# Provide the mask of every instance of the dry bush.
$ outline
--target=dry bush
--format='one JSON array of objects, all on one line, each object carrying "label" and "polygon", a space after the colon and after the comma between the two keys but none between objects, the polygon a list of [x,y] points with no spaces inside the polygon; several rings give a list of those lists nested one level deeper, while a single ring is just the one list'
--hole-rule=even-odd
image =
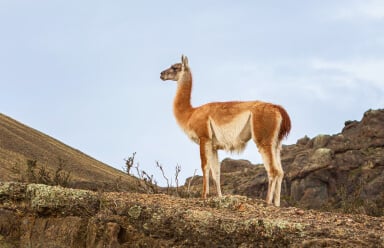
[{"label": "dry bush", "polygon": [[66,170],[65,171],[66,163],[63,159],[59,158],[58,161],[58,165],[52,177],[50,172],[46,166],[42,165],[43,166],[38,166],[37,160],[27,159],[26,163],[24,168],[20,168],[20,166],[15,165],[13,168],[13,172],[19,175],[19,181],[23,182],[32,183],[44,184],[54,186],[58,185],[64,187],[68,187],[70,183],[70,176],[71,172]]}]

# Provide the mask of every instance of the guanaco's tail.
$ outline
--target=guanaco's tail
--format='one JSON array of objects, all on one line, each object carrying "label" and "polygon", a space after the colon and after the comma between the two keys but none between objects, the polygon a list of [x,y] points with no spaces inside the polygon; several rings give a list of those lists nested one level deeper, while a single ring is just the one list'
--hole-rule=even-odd
[{"label": "guanaco's tail", "polygon": [[287,137],[291,129],[291,121],[289,116],[285,109],[282,107],[277,105],[276,107],[277,107],[281,115],[282,119],[282,120],[278,137],[279,141],[283,140],[282,139]]}]

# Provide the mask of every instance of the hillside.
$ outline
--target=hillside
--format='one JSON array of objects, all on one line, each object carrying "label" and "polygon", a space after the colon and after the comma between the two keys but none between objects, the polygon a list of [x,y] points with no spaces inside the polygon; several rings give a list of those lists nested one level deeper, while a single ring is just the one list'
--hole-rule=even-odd
[{"label": "hillside", "polygon": [[210,198],[205,201],[195,198],[185,199],[161,194],[153,195],[109,192],[105,193],[62,188],[36,184],[0,183],[0,247],[109,247],[113,248],[126,247],[384,247],[384,217],[372,217],[364,215],[349,215],[312,211],[304,211],[298,208],[278,208],[265,205],[264,201],[252,199],[242,196],[229,195],[222,198]]},{"label": "hillside", "polygon": [[105,190],[109,191],[114,190],[141,192],[138,180],[87,155],[57,140],[34,129],[20,123],[13,119],[0,113],[0,181],[27,181],[31,179],[31,168],[28,168],[28,161],[37,161],[33,168],[34,177],[39,177],[43,180],[53,180],[57,172],[63,173],[61,175],[69,175],[67,186],[71,187],[96,190]]},{"label": "hillside", "polygon": [[[340,133],[333,135],[319,135],[313,138],[305,137],[298,140],[296,144],[284,146],[281,155],[285,176],[282,186],[282,206],[298,206],[311,209],[336,210],[348,213],[362,213],[377,216],[384,216],[384,109],[379,110],[370,110],[364,113],[363,118],[359,121],[346,121],[345,125]],[[237,194],[255,198],[264,199],[267,191],[267,177],[263,165],[252,165],[249,161],[241,160],[223,159],[222,164],[222,186],[224,194]],[[195,191],[201,191],[202,177],[195,177],[191,184]],[[186,185],[190,182],[188,178]]]}]

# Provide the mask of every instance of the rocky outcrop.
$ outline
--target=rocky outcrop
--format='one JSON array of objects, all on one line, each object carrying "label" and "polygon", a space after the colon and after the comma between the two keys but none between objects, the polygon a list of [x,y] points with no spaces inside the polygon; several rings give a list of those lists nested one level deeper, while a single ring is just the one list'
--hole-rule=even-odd
[{"label": "rocky outcrop", "polygon": [[[296,206],[319,209],[339,209],[351,213],[364,213],[378,216],[384,214],[384,110],[369,110],[364,115],[361,121],[347,121],[341,133],[334,135],[319,135],[311,139],[307,137],[298,140],[296,144],[282,147],[282,162],[285,172],[285,176],[282,187],[282,198],[284,206]],[[222,182],[224,193],[245,195],[251,197],[264,199],[267,191],[267,178],[266,173],[262,165],[252,165],[249,161],[225,159],[222,163]],[[197,187],[201,184],[201,178],[194,179],[193,185]]]},{"label": "rocky outcrop", "polygon": [[285,195],[290,197],[292,201],[303,206],[313,208],[330,205],[337,207],[360,209],[370,214],[379,215],[384,215],[384,110],[368,110],[361,121],[347,121],[341,133],[334,135],[320,135],[311,139],[306,137],[298,141],[296,145],[286,146],[282,154],[282,160],[286,170],[285,189]]},{"label": "rocky outcrop", "polygon": [[82,190],[78,190],[34,184],[0,183],[0,247],[114,247],[309,247],[384,246],[384,218],[359,215],[346,215],[307,211],[296,208],[277,208],[265,205],[263,201],[240,196],[226,196],[222,198],[211,198],[205,201],[195,198],[185,199],[162,194],[156,195],[149,195],[134,193],[105,193]]}]

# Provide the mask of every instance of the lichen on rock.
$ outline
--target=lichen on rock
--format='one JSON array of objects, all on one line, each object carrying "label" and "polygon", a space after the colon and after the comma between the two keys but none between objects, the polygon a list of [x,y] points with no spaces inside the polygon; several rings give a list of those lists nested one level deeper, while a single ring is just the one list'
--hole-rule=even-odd
[{"label": "lichen on rock", "polygon": [[42,213],[46,210],[56,210],[60,209],[62,212],[62,214],[70,213],[75,214],[76,210],[80,208],[83,209],[87,209],[90,213],[94,212],[97,208],[98,203],[97,194],[94,192],[86,190],[73,189],[65,188],[58,186],[49,186],[41,184],[29,184],[26,189],[26,196],[29,200],[32,209],[34,209],[41,213]]},{"label": "lichen on rock", "polygon": [[233,209],[237,208],[241,203],[247,200],[247,197],[245,196],[233,195],[226,195],[222,197],[216,197],[210,198],[206,200],[207,205],[214,208],[220,209],[224,208]]},{"label": "lichen on rock", "polygon": [[134,219],[138,219],[141,213],[142,209],[139,205],[134,205],[136,206],[131,206],[133,207],[129,208],[128,212],[129,216],[133,218]]}]

